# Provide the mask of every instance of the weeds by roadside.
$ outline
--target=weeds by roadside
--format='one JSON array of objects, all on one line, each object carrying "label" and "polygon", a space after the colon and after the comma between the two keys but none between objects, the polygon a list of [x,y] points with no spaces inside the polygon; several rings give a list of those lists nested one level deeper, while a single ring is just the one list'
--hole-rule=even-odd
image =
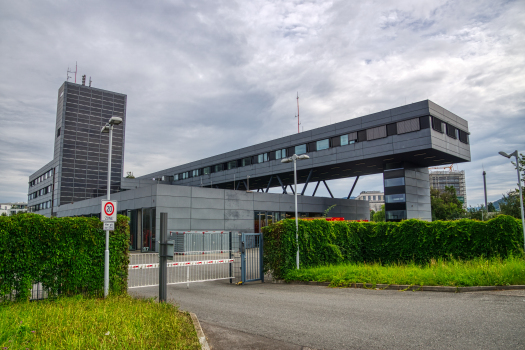
[{"label": "weeds by roadside", "polygon": [[81,297],[60,298],[56,300],[47,300],[35,302],[8,302],[0,304],[0,349],[168,349],[201,349],[190,315],[179,311],[175,306],[167,303],[158,303],[150,299],[136,299],[126,295],[124,296],[112,296],[107,299],[89,299]]},{"label": "weeds by roadside", "polygon": [[438,259],[424,265],[419,265],[414,263],[404,264],[394,264],[382,265],[378,263],[357,263],[325,266],[289,271],[285,277],[285,281],[307,281],[330,282],[332,286],[344,287],[356,283],[440,286],[454,286],[459,287],[470,286],[525,285],[525,258],[511,256],[505,259],[497,258],[486,259],[478,258],[466,261],[453,259],[449,260]]}]

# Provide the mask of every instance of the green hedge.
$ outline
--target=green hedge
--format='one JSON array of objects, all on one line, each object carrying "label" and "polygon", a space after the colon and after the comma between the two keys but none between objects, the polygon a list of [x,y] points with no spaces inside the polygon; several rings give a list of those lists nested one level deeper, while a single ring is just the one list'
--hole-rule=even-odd
[{"label": "green hedge", "polygon": [[[27,300],[30,295],[30,289],[33,282],[41,282],[44,288],[48,288],[51,296],[62,294],[70,295],[74,294],[99,295],[103,294],[104,269],[105,232],[99,219],[94,217],[88,218],[83,217],[49,218],[40,215],[27,213],[8,217],[0,217],[0,296],[10,295],[12,291],[16,291],[15,300]],[[114,231],[110,232],[110,292],[119,293],[126,291],[127,287],[129,236],[128,218],[119,214]]]},{"label": "green hedge", "polygon": [[[400,222],[330,222],[323,220],[299,220],[300,266],[304,268],[346,262],[415,263],[426,263],[433,259],[441,258],[470,259],[477,257],[506,257],[511,254],[523,254],[523,234],[520,221],[508,216],[503,215],[485,222],[466,219],[455,221],[438,221],[430,222],[411,219]],[[264,261],[265,271],[270,271],[275,278],[283,278],[287,270],[296,268],[295,220],[287,219],[263,228],[264,240]]]}]

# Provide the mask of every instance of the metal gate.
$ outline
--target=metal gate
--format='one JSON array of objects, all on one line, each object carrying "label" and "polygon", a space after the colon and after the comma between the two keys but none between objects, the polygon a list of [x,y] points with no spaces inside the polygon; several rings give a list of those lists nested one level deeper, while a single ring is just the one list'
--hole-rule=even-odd
[{"label": "metal gate", "polygon": [[[167,262],[167,284],[181,284],[186,283],[189,288],[189,283],[229,279],[235,278],[233,269],[234,257],[232,246],[232,233],[217,231],[187,231],[183,232],[169,232],[168,240],[173,240],[175,244],[175,251],[173,260]],[[128,268],[128,288],[155,286],[159,285],[159,253],[132,253],[130,257],[130,264]]]},{"label": "metal gate", "polygon": [[262,233],[242,233],[241,238],[241,275],[242,283],[256,281],[260,281],[264,282],[263,261],[263,237]]}]

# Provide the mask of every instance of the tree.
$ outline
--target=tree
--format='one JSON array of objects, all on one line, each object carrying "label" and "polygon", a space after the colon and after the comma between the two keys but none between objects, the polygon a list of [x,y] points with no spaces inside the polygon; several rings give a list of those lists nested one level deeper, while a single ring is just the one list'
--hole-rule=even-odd
[{"label": "tree", "polygon": [[[506,196],[505,193],[500,203],[500,210],[502,214],[509,215],[519,219],[521,218],[521,211],[519,195],[519,190],[515,190],[513,191],[509,191]],[[525,202],[525,195],[524,200]]]},{"label": "tree", "polygon": [[488,219],[487,211],[486,210],[483,204],[481,204],[479,208],[475,208],[469,207],[467,210],[467,217],[474,220],[485,221]]},{"label": "tree", "polygon": [[2,212],[1,216],[7,216],[6,212]]},{"label": "tree", "polygon": [[462,204],[457,197],[455,188],[451,186],[447,186],[444,191],[437,189],[431,189],[431,202],[432,220],[452,220],[457,219],[461,217],[465,214],[465,211]]},{"label": "tree", "polygon": [[126,178],[136,179],[135,178],[135,177],[132,172],[127,172]]},{"label": "tree", "polygon": [[372,218],[372,221],[377,222],[385,222],[385,217],[386,219],[385,212],[385,205],[382,205],[380,211],[375,212]]},{"label": "tree", "polygon": [[491,202],[489,202],[488,205],[488,212],[496,212],[496,210],[494,204]]}]

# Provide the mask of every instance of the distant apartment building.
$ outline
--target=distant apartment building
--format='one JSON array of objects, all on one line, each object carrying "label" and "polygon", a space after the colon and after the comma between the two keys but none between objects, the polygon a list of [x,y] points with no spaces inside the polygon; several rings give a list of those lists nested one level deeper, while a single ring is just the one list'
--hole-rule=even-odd
[{"label": "distant apartment building", "polygon": [[369,201],[369,204],[370,210],[378,211],[381,210],[381,206],[385,204],[384,196],[384,192],[378,191],[363,191],[355,198],[358,200],[365,200]]},{"label": "distant apartment building", "polygon": [[462,202],[464,207],[468,206],[467,205],[466,185],[465,178],[465,173],[462,169],[462,171],[434,171],[429,173],[430,184],[431,188],[442,190],[445,190],[445,187],[450,187],[450,186],[455,188],[458,199]]},{"label": "distant apartment building", "polygon": [[5,215],[9,216],[11,215],[15,215],[20,212],[27,212],[27,203],[23,202],[16,202],[14,203],[0,203],[0,215]]}]

